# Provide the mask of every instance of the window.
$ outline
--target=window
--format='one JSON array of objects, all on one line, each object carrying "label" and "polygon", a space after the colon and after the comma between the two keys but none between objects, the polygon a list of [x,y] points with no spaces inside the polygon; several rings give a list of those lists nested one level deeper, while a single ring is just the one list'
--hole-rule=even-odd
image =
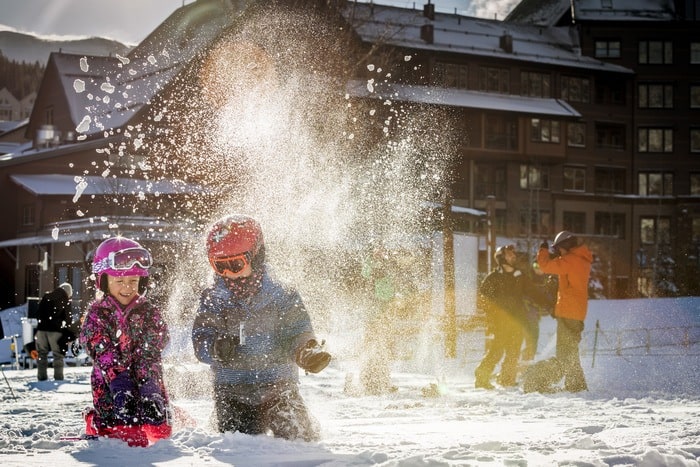
[{"label": "window", "polygon": [[568,146],[575,147],[585,147],[586,129],[586,123],[567,123],[567,142]]},{"label": "window", "polygon": [[690,194],[693,195],[700,195],[700,173],[691,173],[690,176]]},{"label": "window", "polygon": [[586,214],[582,212],[563,211],[562,215],[563,225],[563,229],[566,230],[577,233],[582,233],[586,231],[585,225],[586,221]]},{"label": "window", "polygon": [[491,67],[480,67],[480,76],[479,89],[483,91],[508,94],[510,91],[510,74],[508,69]]},{"label": "window", "polygon": [[641,196],[660,196],[662,195],[669,196],[673,195],[673,173],[655,172],[640,172],[638,175],[638,194]]},{"label": "window", "polygon": [[30,226],[34,225],[35,219],[35,205],[24,205],[22,209],[22,226]]},{"label": "window", "polygon": [[638,55],[640,64],[673,64],[673,45],[671,41],[640,41],[639,46],[639,53]]},{"label": "window", "polygon": [[656,109],[661,108],[673,108],[673,84],[639,84],[638,89],[638,104],[639,108],[652,108]]},{"label": "window", "polygon": [[613,236],[619,239],[625,239],[625,215],[621,213],[616,213],[605,211],[596,211],[594,221],[594,231],[596,235],[600,235]]},{"label": "window", "polygon": [[556,121],[544,119],[531,119],[531,141],[535,142],[556,143],[560,143],[560,123]]},{"label": "window", "polygon": [[690,151],[694,153],[700,152],[700,128],[690,128]]},{"label": "window", "polygon": [[518,148],[517,138],[518,134],[518,124],[517,117],[512,116],[492,115],[486,115],[486,125],[484,130],[485,136],[485,147],[489,149],[516,151]]},{"label": "window", "polygon": [[606,124],[597,123],[596,126],[596,143],[598,148],[605,149],[625,149],[625,129],[624,125]]},{"label": "window", "polygon": [[670,219],[666,217],[642,217],[640,220],[640,239],[643,244],[666,244],[670,243]]},{"label": "window", "polygon": [[463,89],[468,89],[468,69],[467,65],[454,63],[440,62],[439,61],[435,63],[433,71],[433,83],[440,86]]},{"label": "window", "polygon": [[521,210],[520,215],[520,228],[519,235],[525,235],[532,234],[541,236],[550,235],[551,216],[549,211],[532,209],[533,208],[526,208]]},{"label": "window", "polygon": [[48,125],[53,125],[54,121],[54,111],[53,106],[50,106],[45,109],[45,121],[44,123]]},{"label": "window", "polygon": [[673,152],[673,129],[667,128],[638,128],[638,151],[646,153],[648,152],[661,153],[669,153]]},{"label": "window", "polygon": [[520,165],[520,188],[524,189],[549,190],[549,170],[545,167],[538,167],[522,164],[524,165]]},{"label": "window", "polygon": [[486,164],[475,164],[475,195],[476,199],[485,199],[492,194],[496,199],[503,200],[506,198],[506,170],[504,165],[495,166]]},{"label": "window", "polygon": [[690,47],[690,63],[693,64],[700,64],[700,42],[691,42]]},{"label": "window", "polygon": [[586,187],[585,183],[586,173],[585,167],[565,166],[563,173],[563,189],[566,191],[571,191],[584,192]]},{"label": "window", "polygon": [[624,80],[614,80],[610,81],[596,80],[595,95],[596,103],[603,104],[620,105],[624,105],[626,101],[626,92]]},{"label": "window", "polygon": [[563,76],[561,79],[561,98],[569,102],[590,103],[590,79]]},{"label": "window", "polygon": [[690,87],[690,108],[700,108],[700,84],[692,84]]},{"label": "window", "polygon": [[551,97],[550,75],[541,73],[531,72],[521,72],[521,88],[520,93],[522,96],[548,98]]},{"label": "window", "polygon": [[595,193],[625,193],[625,169],[612,167],[595,167],[594,173]]},{"label": "window", "polygon": [[604,58],[620,58],[620,40],[595,40],[595,57]]}]

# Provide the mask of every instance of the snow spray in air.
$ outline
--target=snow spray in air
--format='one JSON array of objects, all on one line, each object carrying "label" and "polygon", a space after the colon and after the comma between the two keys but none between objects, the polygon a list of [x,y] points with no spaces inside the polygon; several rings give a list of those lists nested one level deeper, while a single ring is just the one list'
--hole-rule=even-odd
[{"label": "snow spray in air", "polygon": [[[361,362],[365,380],[384,381],[364,388],[370,392],[381,392],[389,386],[387,361],[408,356],[397,345],[415,337],[428,318],[432,276],[430,235],[437,217],[427,206],[440,199],[450,180],[447,174],[450,150],[443,117],[437,110],[415,107],[408,103],[376,98],[372,94],[373,84],[390,80],[392,64],[362,63],[360,50],[322,15],[291,9],[281,12],[278,6],[245,15],[209,46],[191,72],[191,81],[181,95],[187,106],[181,104],[178,119],[179,146],[174,155],[190,175],[217,193],[216,202],[208,206],[204,218],[210,223],[226,213],[242,212],[253,216],[261,222],[266,240],[266,256],[276,276],[299,289],[314,321],[317,334],[326,338],[337,365],[351,367],[370,353],[385,360]],[[210,278],[202,236],[195,239],[173,275],[176,286],[168,307],[170,315],[190,319],[197,304],[193,299]],[[361,101],[347,95],[347,81],[359,67],[371,98]],[[403,67],[412,58],[400,60]]]}]

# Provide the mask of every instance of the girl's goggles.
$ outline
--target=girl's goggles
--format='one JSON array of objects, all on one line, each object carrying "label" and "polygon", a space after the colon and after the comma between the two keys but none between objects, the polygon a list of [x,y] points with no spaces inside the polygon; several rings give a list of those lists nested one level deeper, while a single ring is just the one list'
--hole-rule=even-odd
[{"label": "girl's goggles", "polygon": [[141,248],[129,248],[114,252],[110,252],[108,256],[104,259],[94,268],[95,272],[100,272],[106,269],[111,269],[117,271],[123,271],[128,270],[138,265],[140,268],[147,269],[152,266],[152,258],[148,250]]},{"label": "girl's goggles", "polygon": [[225,273],[238,274],[250,264],[249,255],[248,253],[238,255],[224,258],[218,258],[212,261],[212,264],[218,275],[227,275]]}]

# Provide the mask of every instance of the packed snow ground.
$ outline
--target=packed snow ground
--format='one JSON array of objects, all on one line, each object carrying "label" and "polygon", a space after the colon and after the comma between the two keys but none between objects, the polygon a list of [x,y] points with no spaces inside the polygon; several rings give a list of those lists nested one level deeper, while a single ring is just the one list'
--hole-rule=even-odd
[{"label": "packed snow ground", "polygon": [[[581,356],[590,387],[586,393],[524,394],[518,389],[474,390],[473,370],[482,355],[483,333],[461,334],[457,359],[442,359],[442,342],[436,341],[429,355],[395,362],[393,379],[398,391],[382,396],[358,396],[347,390],[349,376],[357,372],[357,362],[337,358],[322,374],[300,376],[305,399],[322,427],[322,440],[317,443],[292,442],[263,436],[217,433],[208,425],[212,403],[207,391],[207,368],[183,356],[167,359],[174,403],[186,414],[179,417],[172,437],[148,448],[131,448],[118,440],[64,441],[60,437],[82,432],[81,410],[91,404],[89,367],[69,367],[64,382],[36,382],[35,370],[19,370],[4,366],[5,381],[0,381],[0,463],[4,466],[115,466],[134,465],[171,466],[209,465],[266,466],[317,466],[374,465],[397,466],[498,465],[537,466],[560,465],[593,466],[700,466],[700,298],[671,300],[592,301]],[[554,321],[544,316],[537,360],[552,354]],[[331,352],[333,336],[328,337]]]}]

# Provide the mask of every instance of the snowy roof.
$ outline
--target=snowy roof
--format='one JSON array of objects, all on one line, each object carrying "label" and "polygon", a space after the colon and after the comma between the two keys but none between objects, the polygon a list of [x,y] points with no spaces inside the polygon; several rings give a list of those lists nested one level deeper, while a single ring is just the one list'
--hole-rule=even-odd
[{"label": "snowy roof", "polygon": [[[453,14],[435,13],[433,21],[423,15],[423,11],[385,6],[352,3],[343,8],[343,14],[352,25],[362,40],[369,43],[383,44],[414,49],[474,55],[584,69],[628,73],[633,73],[629,69],[581,55],[576,34],[571,34],[569,27],[544,27],[468,17]],[[427,42],[421,38],[421,28],[425,25],[433,25],[433,43]],[[502,36],[507,35],[512,36],[513,52],[507,52],[500,46]]]},{"label": "snowy roof", "polygon": [[[470,215],[476,217],[482,217],[487,215],[487,212],[480,210],[472,208],[464,207],[455,205],[451,205],[449,210],[453,213],[464,214]],[[423,206],[430,209],[443,209],[444,204],[436,202],[427,202],[429,201],[423,203]]]},{"label": "snowy roof", "polygon": [[114,218],[107,216],[83,218],[82,219],[58,222],[45,229],[37,235],[22,237],[0,241],[0,248],[19,246],[48,244],[55,243],[99,241],[118,234],[126,235],[138,241],[146,240],[169,241],[179,241],[187,237],[187,229],[180,225],[166,220],[152,217],[132,216],[121,216]]},{"label": "snowy roof", "polygon": [[17,129],[28,124],[28,119],[22,119],[24,120],[4,121],[0,121],[0,134],[6,133]]},{"label": "snowy roof", "polygon": [[62,53],[52,53],[48,62],[55,66],[67,101],[70,115],[79,136],[103,135],[105,131],[125,126],[175,75],[179,69],[168,57],[161,56],[132,65],[126,57],[102,57],[66,54]]},{"label": "snowy roof", "polygon": [[645,20],[666,21],[675,20],[675,8],[673,0],[611,0],[607,1],[597,0],[573,0],[573,11],[574,21],[578,21],[595,20],[599,21],[610,20],[621,21],[632,20],[636,21]]},{"label": "snowy roof", "polygon": [[506,17],[504,21],[508,22],[517,23],[529,24],[541,26],[553,26],[558,23],[563,16],[571,9],[571,0],[521,0]]},{"label": "snowy roof", "polygon": [[350,82],[347,87],[348,94],[353,97],[385,99],[427,104],[510,112],[532,115],[542,115],[560,117],[578,118],[582,115],[563,100],[550,98],[537,98],[481,92],[449,88],[442,88],[414,85],[406,85],[391,83],[383,83],[375,84],[371,82],[355,80]]},{"label": "snowy roof", "polygon": [[675,19],[675,8],[673,0],[523,0],[507,15],[505,22],[524,23],[543,26],[552,26],[556,24],[567,14],[573,13],[573,21],[643,21],[647,20],[668,21]]},{"label": "snowy roof", "polygon": [[11,180],[34,195],[55,195],[72,196],[76,195],[151,194],[163,195],[191,193],[201,193],[205,190],[199,186],[177,180],[144,180],[129,178],[105,178],[98,176],[80,176],[57,174],[36,174],[32,175],[10,175]]},{"label": "snowy roof", "polygon": [[54,157],[75,153],[81,151],[87,151],[95,149],[99,149],[113,146],[120,140],[120,136],[111,136],[106,138],[101,138],[75,143],[65,143],[58,146],[42,147],[35,147],[33,141],[29,141],[15,145],[8,145],[0,146],[0,167],[21,164]]},{"label": "snowy roof", "polygon": [[148,105],[199,52],[213,41],[233,20],[243,7],[218,0],[200,0],[179,8],[126,56],[104,57],[53,53],[50,58],[56,68],[64,90],[73,122],[79,135],[91,136],[103,133],[112,129],[124,127],[141,109]]}]

